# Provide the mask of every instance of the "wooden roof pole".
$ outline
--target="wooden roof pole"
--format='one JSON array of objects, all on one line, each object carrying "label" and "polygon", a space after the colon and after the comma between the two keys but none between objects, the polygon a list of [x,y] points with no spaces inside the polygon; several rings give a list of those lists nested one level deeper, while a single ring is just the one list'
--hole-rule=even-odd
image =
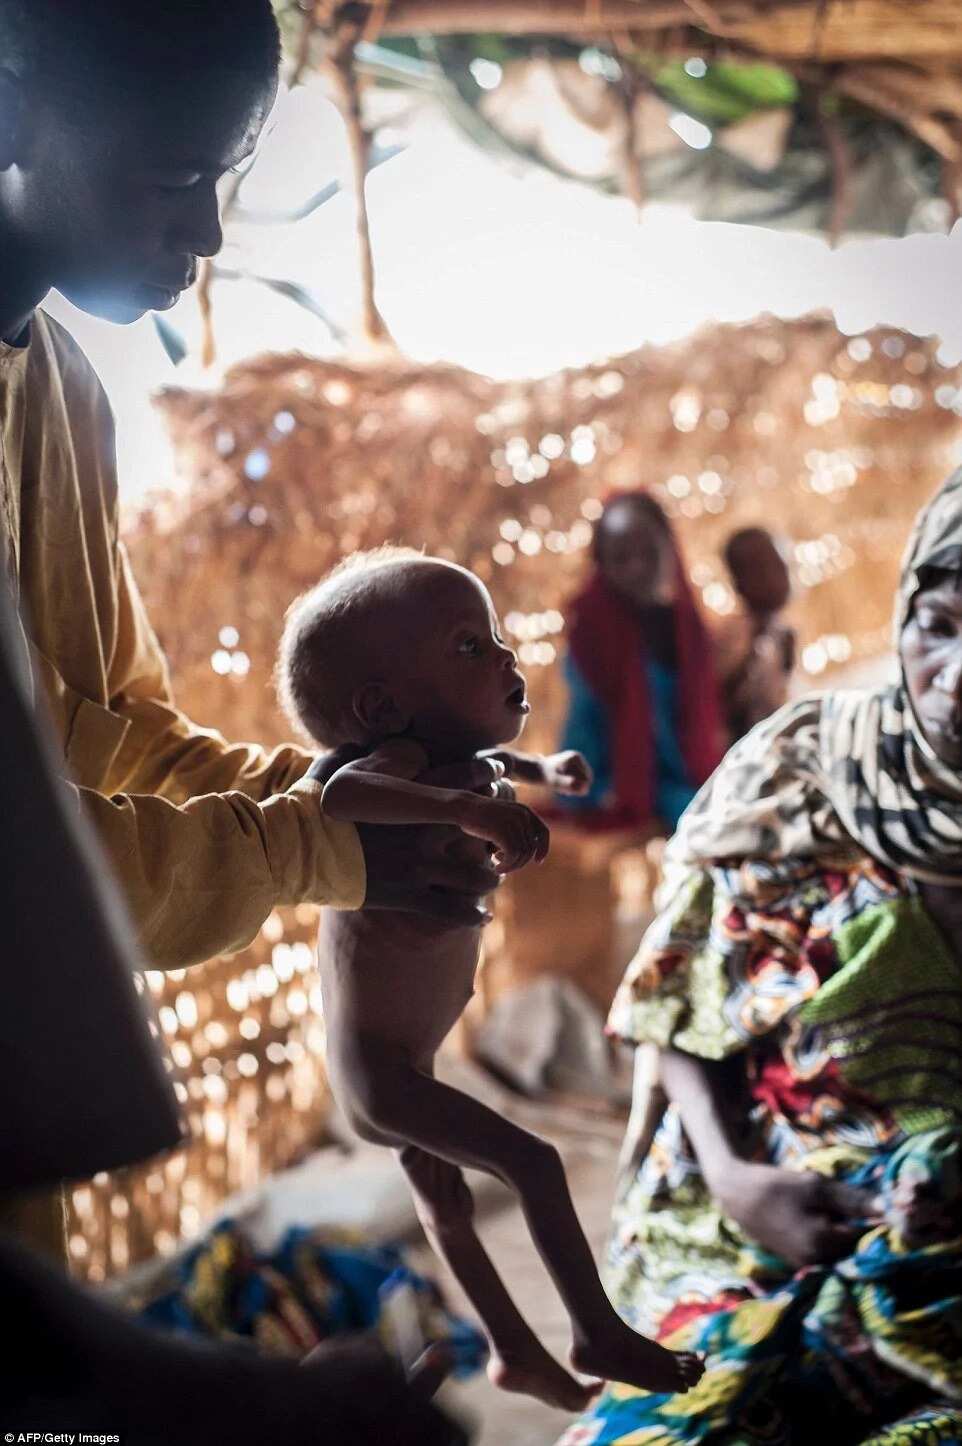
[{"label": "wooden roof pole", "polygon": [[[216,362],[217,351],[213,317],[213,302],[214,258],[204,256],[199,263],[196,293],[201,320],[201,365],[205,370]],[[287,83],[291,90],[300,83],[309,61],[310,43],[315,26],[313,12],[304,13],[294,66]],[[246,169],[242,169],[232,176],[225,189],[220,209],[221,223],[225,223],[237,201],[240,189],[246,174]]]},{"label": "wooden roof pole", "polygon": [[355,60],[355,47],[363,39],[365,26],[357,17],[358,6],[351,6],[349,16],[335,16],[333,26],[328,32],[328,45],[324,60],[324,68],[332,84],[333,97],[341,113],[347,131],[355,205],[355,221],[361,285],[360,340],[364,348],[382,353],[397,352],[397,347],[377,306],[375,295],[376,276],[366,196],[366,181],[370,158],[371,138],[363,122],[360,88]]}]

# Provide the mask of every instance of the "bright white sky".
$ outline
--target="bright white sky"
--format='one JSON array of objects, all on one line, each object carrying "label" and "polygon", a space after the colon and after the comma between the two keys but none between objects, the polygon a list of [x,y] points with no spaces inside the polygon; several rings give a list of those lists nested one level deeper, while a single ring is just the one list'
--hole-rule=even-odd
[{"label": "bright white sky", "polygon": [[[630,204],[530,168],[511,169],[473,147],[435,110],[424,110],[406,137],[408,149],[373,172],[368,184],[381,310],[399,343],[414,358],[449,360],[496,377],[535,375],[684,335],[709,320],[740,321],[767,310],[788,318],[819,307],[832,307],[842,329],[853,334],[882,322],[942,336],[955,361],[962,356],[962,227],[949,238],[922,234],[902,240],[851,241],[833,254],[820,239],[747,227],[699,223],[674,208],[651,207],[640,223]],[[173,479],[170,451],[148,398],[161,384],[216,384],[219,372],[202,378],[193,362],[171,366],[148,319],[126,329],[95,322],[54,297],[49,308],[69,325],[98,369],[117,414],[121,488],[127,502]],[[306,221],[286,227],[231,227],[222,265],[295,281],[309,288],[340,326],[349,329],[359,306],[351,201],[342,193]],[[245,204],[275,209],[298,204],[345,167],[345,147],[339,119],[315,82],[283,98],[255,169],[244,188]],[[330,355],[337,350],[321,320],[255,282],[222,281],[214,289],[217,341],[224,366],[268,349]],[[167,318],[190,341],[198,335],[196,302],[188,294]]]}]

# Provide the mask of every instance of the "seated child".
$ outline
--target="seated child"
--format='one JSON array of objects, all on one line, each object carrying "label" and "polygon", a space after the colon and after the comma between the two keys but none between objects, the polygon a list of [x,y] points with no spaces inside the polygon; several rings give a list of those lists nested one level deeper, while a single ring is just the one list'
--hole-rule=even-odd
[{"label": "seated child", "polygon": [[[496,1176],[519,1193],[529,1230],[567,1308],[572,1324],[571,1364],[577,1372],[667,1394],[688,1387],[704,1369],[696,1356],[673,1353],[633,1332],[616,1314],[601,1285],[554,1147],[434,1076],[434,1056],[472,995],[479,952],[479,931],[403,913],[323,911],[319,955],[332,1088],[352,1124],[363,1137],[398,1150],[426,1233],[476,1307],[491,1343],[489,1375],[496,1384],[571,1410],[581,1410],[600,1385],[576,1380],[543,1347],[519,1313],[474,1231],[472,1199],[461,1168],[479,1168]],[[564,792],[582,792],[591,781],[584,761],[577,753],[534,758],[497,747],[519,736],[529,707],[514,653],[502,640],[491,600],[481,581],[460,567],[406,549],[388,548],[350,558],[294,605],[288,616],[278,668],[282,695],[291,714],[319,744],[335,751],[313,774],[324,781],[323,808],[330,817],[370,824],[451,824],[474,838],[505,872],[546,856],[549,837],[543,822],[521,803],[439,786],[446,769],[488,749],[510,777]]]},{"label": "seated child", "polygon": [[721,681],[731,744],[788,701],[789,680],[795,665],[795,631],[778,620],[789,600],[791,587],[788,569],[772,535],[761,527],[750,527],[734,532],[725,545],[724,558],[742,608],[720,626],[716,637],[718,674]]}]

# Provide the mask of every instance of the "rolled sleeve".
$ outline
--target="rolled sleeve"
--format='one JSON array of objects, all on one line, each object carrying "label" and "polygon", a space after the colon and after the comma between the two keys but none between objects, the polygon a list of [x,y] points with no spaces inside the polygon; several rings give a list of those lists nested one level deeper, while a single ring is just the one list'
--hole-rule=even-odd
[{"label": "rolled sleeve", "polygon": [[71,789],[95,825],[122,888],[143,948],[156,968],[183,968],[220,954],[236,952],[250,944],[274,907],[308,902],[343,909],[357,908],[363,902],[366,882],[362,852],[354,826],[326,818],[320,810],[318,785],[306,781],[260,805],[240,793],[201,796],[179,807],[164,799],[140,795],[105,796],[84,788]]}]

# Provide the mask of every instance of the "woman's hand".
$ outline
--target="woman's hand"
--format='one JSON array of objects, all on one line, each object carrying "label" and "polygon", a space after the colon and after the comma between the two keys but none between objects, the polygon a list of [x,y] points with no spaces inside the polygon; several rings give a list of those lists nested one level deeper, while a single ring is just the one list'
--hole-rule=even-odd
[{"label": "woman's hand", "polygon": [[957,1237],[960,1233],[959,1198],[940,1198],[935,1180],[906,1171],[891,1190],[884,1193],[883,1200],[886,1221],[910,1248],[915,1249]]},{"label": "woman's hand", "polygon": [[724,1179],[715,1182],[712,1190],[721,1206],[758,1244],[796,1267],[831,1263],[850,1253],[861,1234],[878,1220],[874,1194],[813,1173],[732,1160],[726,1170]]}]

